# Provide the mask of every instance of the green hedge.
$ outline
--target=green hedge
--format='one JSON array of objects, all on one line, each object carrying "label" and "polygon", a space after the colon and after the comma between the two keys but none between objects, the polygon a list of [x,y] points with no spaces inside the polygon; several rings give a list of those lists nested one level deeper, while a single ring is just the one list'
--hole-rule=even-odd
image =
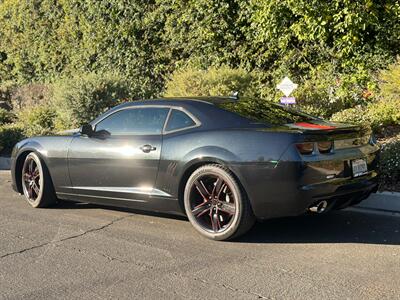
[{"label": "green hedge", "polygon": [[10,111],[7,110],[3,108],[0,108],[0,126],[4,124],[7,124],[12,123],[15,119],[15,114]]},{"label": "green hedge", "polygon": [[[352,1],[232,0],[199,0],[195,1],[177,0],[129,1],[123,0],[95,1],[66,0],[62,1],[47,0],[31,1],[6,0],[0,2],[0,80],[15,80],[20,83],[53,81],[61,76],[70,76],[75,73],[104,72],[114,69],[128,77],[134,85],[136,97],[158,96],[163,90],[165,81],[173,71],[187,64],[203,69],[224,65],[265,72],[264,78],[272,90],[278,79],[289,74],[298,84],[313,76],[314,69],[329,62],[341,77],[353,77],[354,85],[366,90],[373,81],[373,72],[393,60],[400,52],[400,6],[397,0],[375,1],[368,0]],[[356,102],[362,99],[362,94],[356,93]]]},{"label": "green hedge", "polygon": [[40,105],[20,111],[18,115],[18,119],[17,123],[19,127],[23,130],[24,135],[29,136],[33,136],[48,135],[54,133],[55,129],[55,125],[57,114],[55,107],[48,105]]},{"label": "green hedge", "polygon": [[261,88],[259,84],[259,74],[252,72],[248,72],[241,68],[230,68],[226,66],[220,67],[212,67],[206,70],[202,70],[197,68],[189,67],[184,68],[173,73],[166,84],[166,90],[164,95],[168,97],[191,96],[213,96],[217,95],[224,96],[230,96],[234,92],[239,91],[242,96],[248,96],[253,97],[261,93]]},{"label": "green hedge", "polygon": [[[12,100],[13,92],[17,86],[16,82],[10,81],[2,81],[1,78],[1,74],[0,76],[0,102],[3,108],[7,109],[11,109],[12,107]],[[1,67],[1,63],[0,61],[0,65]]]},{"label": "green hedge", "polygon": [[54,91],[54,95],[52,103],[57,111],[56,128],[60,130],[65,129],[69,129],[78,127],[84,123],[91,121],[104,111],[124,101],[130,99],[131,95],[131,87],[129,81],[124,77],[110,73],[101,74],[89,73],[90,74],[75,75],[74,77],[60,80],[53,85]]},{"label": "green hedge", "polygon": [[374,99],[366,95],[365,90],[370,91],[378,89],[374,82],[369,82],[368,74],[361,72],[357,72],[354,74],[346,74],[341,72],[340,68],[333,64],[327,63],[317,67],[310,71],[309,78],[303,81],[298,82],[298,88],[293,95],[297,98],[297,103],[303,111],[325,118],[329,118],[334,114],[346,109],[359,105],[363,106]]},{"label": "green hedge", "polygon": [[371,126],[374,131],[378,132],[385,127],[391,125],[400,125],[400,98],[399,101],[380,101],[376,103],[371,104],[366,107],[359,106],[354,108],[344,110],[340,112],[333,115],[331,119],[334,121],[349,123],[362,124],[366,124]]},{"label": "green hedge", "polygon": [[386,70],[381,71],[379,78],[380,82],[378,91],[374,101],[363,105],[359,105],[355,107],[338,112],[332,116],[332,120],[354,123],[365,123],[371,125],[374,130],[378,131],[387,126],[400,126],[400,59],[397,63],[392,65]]},{"label": "green hedge", "polygon": [[23,130],[19,125],[11,124],[6,124],[8,125],[4,125],[0,126],[0,152],[3,152],[10,153],[12,149],[17,142],[21,140],[25,137]]},{"label": "green hedge", "polygon": [[382,145],[381,159],[380,162],[380,190],[399,190],[400,188],[400,135],[394,138],[393,138]]}]

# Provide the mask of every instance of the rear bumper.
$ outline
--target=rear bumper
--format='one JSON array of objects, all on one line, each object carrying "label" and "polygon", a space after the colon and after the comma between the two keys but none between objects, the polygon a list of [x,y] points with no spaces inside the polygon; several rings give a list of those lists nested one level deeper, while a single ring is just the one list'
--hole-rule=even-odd
[{"label": "rear bumper", "polygon": [[299,214],[305,211],[310,207],[323,200],[328,201],[328,209],[337,209],[342,208],[356,204],[367,198],[372,193],[377,191],[378,187],[378,175],[376,171],[372,171],[367,174],[358,178],[348,178],[304,186],[301,189],[301,198],[306,201],[300,201],[302,205],[298,208]]},{"label": "rear bumper", "polygon": [[[287,183],[286,187],[282,186],[279,197],[275,192],[275,198],[270,198],[258,199],[253,206],[254,213],[258,219],[265,219],[281,217],[301,215],[307,213],[309,208],[323,200],[328,202],[327,210],[334,209],[338,209],[357,204],[368,197],[372,193],[377,191],[378,185],[378,177],[376,172],[373,171],[359,178],[345,178],[338,180],[334,180],[303,186],[297,189],[294,185]],[[265,195],[269,195],[266,190]]]},{"label": "rear bumper", "polygon": [[[378,184],[377,164],[379,157],[379,148],[374,146],[367,146],[344,151],[337,151],[334,155],[312,156],[306,159],[299,160],[292,156],[285,157],[273,168],[254,168],[246,173],[246,190],[249,196],[254,213],[258,219],[263,219],[300,215],[306,213],[311,206],[323,200],[327,200],[330,209],[335,209],[353,205],[361,201],[377,190]],[[351,167],[351,160],[364,158],[367,162],[369,173],[359,177],[353,177]]]}]

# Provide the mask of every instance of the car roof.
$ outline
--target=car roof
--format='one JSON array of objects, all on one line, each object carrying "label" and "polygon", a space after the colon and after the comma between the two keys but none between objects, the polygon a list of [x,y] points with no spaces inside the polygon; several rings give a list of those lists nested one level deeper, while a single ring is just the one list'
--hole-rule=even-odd
[{"label": "car roof", "polygon": [[202,128],[208,128],[206,129],[217,128],[238,127],[249,126],[250,120],[244,118],[235,113],[229,112],[220,108],[215,104],[226,103],[238,101],[236,97],[168,97],[162,98],[126,102],[115,107],[101,115],[90,123],[93,124],[116,111],[121,109],[139,106],[167,106],[181,108],[185,109],[189,112],[202,123]]},{"label": "car roof", "polygon": [[[206,130],[211,129],[238,128],[250,128],[271,127],[272,125],[262,121],[255,121],[240,114],[220,106],[219,104],[229,103],[233,103],[242,101],[246,102],[251,98],[240,98],[239,100],[237,96],[227,97],[210,97],[169,97],[128,102],[123,103],[111,109],[99,116],[90,123],[93,125],[117,111],[121,109],[131,108],[143,106],[161,106],[186,110],[201,123],[201,127],[198,127],[197,130],[202,129]],[[282,107],[282,105],[271,103],[271,104]],[[300,113],[306,116],[307,115],[301,112]]]},{"label": "car roof", "polygon": [[180,106],[184,106],[188,105],[193,106],[205,104],[213,105],[214,104],[226,103],[233,102],[237,101],[237,98],[231,97],[217,97],[205,96],[203,97],[167,97],[152,99],[140,100],[129,102],[123,103],[118,107],[125,107],[141,105],[163,105]]}]

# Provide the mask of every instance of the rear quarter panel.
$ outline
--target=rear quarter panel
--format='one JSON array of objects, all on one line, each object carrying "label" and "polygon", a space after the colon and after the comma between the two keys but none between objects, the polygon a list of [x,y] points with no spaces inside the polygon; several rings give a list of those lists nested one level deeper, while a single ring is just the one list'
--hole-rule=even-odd
[{"label": "rear quarter panel", "polygon": [[254,130],[233,129],[231,130],[214,130],[179,132],[165,135],[164,137],[158,176],[156,186],[160,189],[170,194],[175,198],[179,198],[182,187],[182,181],[187,173],[200,164],[209,163],[219,163],[228,167],[239,180],[246,192],[254,208],[257,209],[260,194],[265,194],[268,185],[273,185],[275,169],[281,156],[294,141],[295,135],[290,133],[258,131]]}]

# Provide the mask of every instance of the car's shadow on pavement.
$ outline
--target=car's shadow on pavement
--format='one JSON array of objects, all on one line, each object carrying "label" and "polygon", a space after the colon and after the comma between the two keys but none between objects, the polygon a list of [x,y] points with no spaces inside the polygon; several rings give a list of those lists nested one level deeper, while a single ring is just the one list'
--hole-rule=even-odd
[{"label": "car's shadow on pavement", "polygon": [[[309,215],[294,217],[274,219],[256,223],[254,227],[246,234],[231,242],[242,243],[354,243],[377,244],[400,245],[400,217],[381,214],[374,214],[351,210],[344,210],[331,212],[319,215]],[[126,208],[118,208],[86,203],[66,202],[62,201],[54,208],[61,209],[104,209],[145,215],[164,218],[176,219],[188,222],[186,217],[154,212],[143,211]]]},{"label": "car's shadow on pavement", "polygon": [[374,214],[355,211],[343,210],[345,211],[336,211],[321,215],[313,215],[287,218],[273,219],[256,224],[250,232],[237,240],[237,242],[248,243],[356,243],[377,244],[400,245],[400,218],[393,216],[381,214]]}]

